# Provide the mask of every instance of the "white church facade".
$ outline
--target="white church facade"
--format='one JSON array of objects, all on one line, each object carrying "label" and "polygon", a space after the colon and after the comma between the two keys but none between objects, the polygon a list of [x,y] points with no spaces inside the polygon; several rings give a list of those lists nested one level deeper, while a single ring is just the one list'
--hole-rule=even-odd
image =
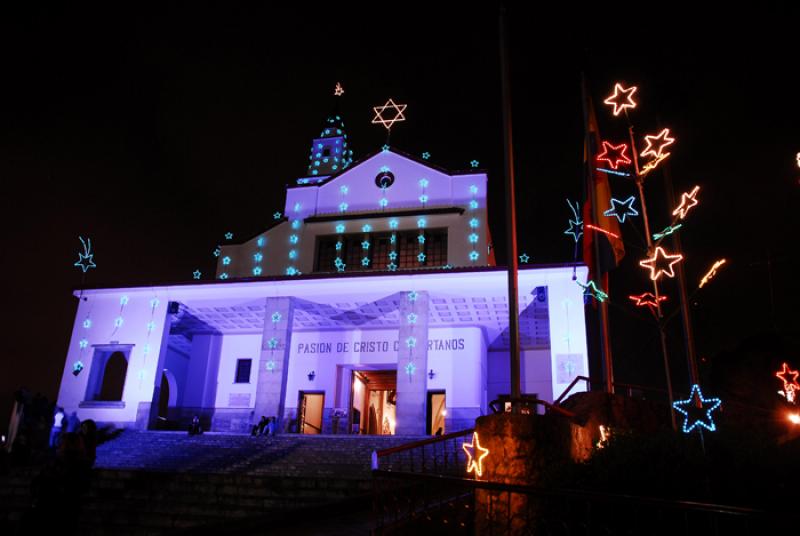
[{"label": "white church facade", "polygon": [[[393,434],[421,435],[470,428],[493,400],[509,393],[508,301],[505,269],[494,266],[486,205],[488,175],[476,169],[453,172],[432,165],[426,160],[386,147],[354,164],[340,117],[332,116],[312,146],[308,172],[286,191],[285,211],[275,214],[270,228],[248,240],[219,246],[216,279],[160,286],[82,290],[57,402],[83,419],[142,429],[182,428],[196,414],[208,430],[244,433],[263,416],[276,417],[282,433]],[[572,278],[586,279],[585,266],[540,266],[523,264],[518,275],[522,392],[552,402],[576,376],[588,373],[583,291]]]}]

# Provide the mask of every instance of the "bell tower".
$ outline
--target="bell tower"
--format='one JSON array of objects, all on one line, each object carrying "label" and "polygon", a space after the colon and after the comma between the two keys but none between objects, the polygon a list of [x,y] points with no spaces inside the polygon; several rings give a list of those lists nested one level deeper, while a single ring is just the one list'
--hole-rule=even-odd
[{"label": "bell tower", "polygon": [[339,112],[339,99],[344,92],[341,85],[337,83],[335,92],[336,102],[335,112],[326,119],[325,125],[319,136],[313,140],[308,164],[307,176],[328,176],[339,172],[351,165],[353,152],[349,147],[347,135],[344,129],[344,123]]}]

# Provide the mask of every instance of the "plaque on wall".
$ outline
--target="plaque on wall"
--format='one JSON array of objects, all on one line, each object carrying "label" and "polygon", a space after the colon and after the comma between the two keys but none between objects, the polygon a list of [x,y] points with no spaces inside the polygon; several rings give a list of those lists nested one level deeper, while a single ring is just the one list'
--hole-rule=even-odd
[{"label": "plaque on wall", "polygon": [[229,398],[228,407],[249,407],[250,405],[251,393],[230,393]]},{"label": "plaque on wall", "polygon": [[577,376],[586,375],[583,366],[583,354],[556,354],[556,383],[561,384],[568,384]]}]

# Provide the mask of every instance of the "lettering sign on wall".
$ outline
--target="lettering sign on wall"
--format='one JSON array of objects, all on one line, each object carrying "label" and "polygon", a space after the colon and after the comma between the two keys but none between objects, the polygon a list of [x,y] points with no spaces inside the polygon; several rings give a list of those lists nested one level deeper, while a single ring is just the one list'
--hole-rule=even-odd
[{"label": "lettering sign on wall", "polygon": [[[400,348],[398,340],[379,340],[375,341],[355,341],[325,342],[297,342],[294,349],[294,355],[311,354],[323,354],[380,353],[397,352]],[[449,339],[428,339],[428,351],[442,351],[465,350],[465,338],[451,338]]]}]

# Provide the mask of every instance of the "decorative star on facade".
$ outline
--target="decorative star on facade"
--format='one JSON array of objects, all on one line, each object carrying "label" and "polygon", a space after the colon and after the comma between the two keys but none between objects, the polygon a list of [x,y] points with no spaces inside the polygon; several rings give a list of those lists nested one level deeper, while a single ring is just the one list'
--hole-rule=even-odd
[{"label": "decorative star on facade", "polygon": [[642,151],[641,155],[642,157],[651,156],[654,158],[662,158],[667,156],[671,153],[663,152],[666,148],[674,143],[675,139],[669,136],[669,129],[665,128],[658,135],[646,135],[645,140],[647,147]]},{"label": "decorative star on facade", "polygon": [[370,245],[370,242],[368,241],[363,241],[361,244],[362,249],[369,249]]},{"label": "decorative star on facade", "polygon": [[470,261],[474,261],[478,260],[479,256],[479,254],[478,252],[473,250],[469,253],[469,257]]},{"label": "decorative star on facade", "polygon": [[222,258],[222,264],[225,265],[230,265],[231,263],[231,258],[228,256],[226,256]]},{"label": "decorative star on facade", "polygon": [[93,260],[93,254],[91,251],[91,240],[87,238],[86,242],[82,237],[79,236],[79,240],[80,240],[83,246],[83,253],[79,252],[79,260],[74,263],[74,266],[81,268],[83,273],[85,273],[91,268],[96,268],[96,264]]},{"label": "decorative star on facade", "polygon": [[581,221],[577,221],[570,219],[569,222],[570,228],[564,231],[564,234],[572,235],[576,243],[577,243],[583,233],[583,224]]},{"label": "decorative star on facade", "polygon": [[[640,261],[639,265],[650,270],[650,276],[651,280],[656,281],[660,278],[662,274],[671,278],[675,277],[673,265],[682,260],[683,256],[680,254],[670,255],[665,252],[663,248],[659,246],[656,249],[652,258],[647,259]],[[662,259],[668,263],[665,269],[659,261]]]},{"label": "decorative star on facade", "polygon": [[682,194],[680,204],[672,213],[673,216],[678,216],[682,220],[684,219],[690,209],[698,204],[699,202],[696,198],[698,192],[701,186],[697,185],[690,192]]},{"label": "decorative star on facade", "polygon": [[361,265],[365,267],[369,266],[370,262],[370,259],[367,257],[363,257],[361,261]]},{"label": "decorative star on facade", "polygon": [[282,218],[282,213],[280,212],[276,212],[273,214],[273,218],[276,220],[278,220]]},{"label": "decorative star on facade", "polygon": [[470,233],[472,234],[468,235],[468,239],[470,243],[477,243],[479,238],[477,234],[475,233]]},{"label": "decorative star on facade", "polygon": [[339,210],[342,212],[345,212],[348,208],[349,204],[345,202],[341,202],[339,206]]},{"label": "decorative star on facade", "polygon": [[413,348],[416,346],[417,340],[414,336],[409,336],[406,340],[407,347],[409,348]]},{"label": "decorative star on facade", "polygon": [[689,399],[673,402],[673,409],[684,415],[683,432],[690,433],[694,428],[701,427],[713,432],[717,429],[710,413],[715,410],[722,404],[720,398],[711,398],[707,399],[703,398],[699,385],[695,384],[692,387]]},{"label": "decorative star on facade", "polygon": [[337,224],[335,228],[336,232],[340,234],[344,233],[345,231],[345,225],[343,224]]},{"label": "decorative star on facade", "polygon": [[520,263],[527,264],[529,261],[530,257],[525,253],[523,253],[523,254],[519,256],[519,259]]},{"label": "decorative star on facade", "polygon": [[259,266],[257,266],[253,268],[252,272],[254,276],[260,276],[262,273],[262,268]]},{"label": "decorative star on facade", "polygon": [[800,375],[800,371],[790,369],[787,362],[782,363],[782,370],[777,372],[775,376],[783,382],[783,389],[786,394],[790,391],[800,391],[800,384],[797,380]]},{"label": "decorative star on facade", "polygon": [[233,236],[233,234],[232,232],[228,232],[224,234],[226,240],[232,240]]},{"label": "decorative star on facade", "polygon": [[488,448],[480,447],[478,433],[474,431],[471,443],[463,443],[462,448],[467,456],[467,467],[466,469],[468,473],[474,472],[477,477],[482,476],[483,468],[482,463],[484,459],[489,453]]},{"label": "decorative star on facade", "polygon": [[424,160],[428,160],[430,157],[430,153],[428,152],[424,152],[422,153],[422,157]]},{"label": "decorative star on facade", "polygon": [[419,234],[421,235],[418,235],[418,240],[419,244],[424,244],[426,240],[425,236],[423,234]]},{"label": "decorative star on facade", "polygon": [[388,255],[389,259],[392,261],[396,260],[398,256],[398,253],[395,251],[390,251]]},{"label": "decorative star on facade", "polygon": [[397,265],[393,262],[392,262],[387,265],[387,269],[388,269],[391,271],[396,271],[397,269]]},{"label": "decorative star on facade", "polygon": [[416,371],[416,367],[413,362],[409,362],[405,367],[405,372],[406,370],[407,375],[411,376],[414,375],[415,371]]},{"label": "decorative star on facade", "polygon": [[583,284],[576,280],[576,282],[580,287],[584,289],[584,295],[588,295],[593,297],[599,301],[604,302],[609,297],[607,293],[603,292],[596,284],[592,279],[586,283],[588,284]]},{"label": "decorative star on facade", "polygon": [[422,252],[420,252],[417,256],[418,262],[421,263],[425,261],[426,257],[426,255]]},{"label": "decorative star on facade", "polygon": [[630,158],[625,155],[628,148],[627,143],[622,143],[618,145],[614,145],[604,140],[602,143],[603,152],[597,155],[596,159],[598,162],[603,161],[607,162],[610,167],[615,170],[622,164],[627,165],[631,163]]},{"label": "decorative star on facade", "polygon": [[642,294],[637,296],[632,295],[628,298],[636,302],[635,305],[641,307],[647,306],[654,308],[658,307],[658,303],[667,300],[667,296],[660,295],[657,297],[653,294],[649,292],[646,292]]},{"label": "decorative star on facade", "polygon": [[473,160],[470,162],[470,166],[473,168],[477,168],[479,166],[479,162],[477,160]]},{"label": "decorative star on facade", "polygon": [[278,323],[281,319],[282,317],[281,313],[276,311],[276,312],[273,313],[271,317],[271,321],[274,323]]},{"label": "decorative star on facade", "polygon": [[193,277],[195,280],[199,280],[200,279],[202,274],[200,270],[195,270],[193,273]]},{"label": "decorative star on facade", "polygon": [[416,324],[418,317],[415,313],[412,312],[407,315],[407,320],[409,324]]},{"label": "decorative star on facade", "polygon": [[415,302],[418,298],[418,293],[415,291],[410,291],[407,295],[409,302]]},{"label": "decorative star on facade", "polygon": [[221,253],[221,249],[218,247],[213,251],[213,255],[216,257],[219,257]]},{"label": "decorative star on facade", "polygon": [[[381,124],[388,130],[390,130],[394,123],[405,121],[403,113],[408,106],[404,104],[398,105],[390,98],[383,106],[373,107],[376,114],[372,121],[372,124]],[[385,112],[388,117],[383,117]]]},{"label": "decorative star on facade", "polygon": [[278,346],[278,339],[275,337],[271,337],[268,341],[268,348],[273,350],[277,348]]},{"label": "decorative star on facade", "polygon": [[382,147],[382,152],[388,152],[390,150],[390,146],[388,144],[384,144]]},{"label": "decorative star on facade", "polygon": [[658,240],[666,236],[668,236],[679,230],[682,226],[682,224],[678,224],[675,226],[668,226],[659,233],[654,233],[652,236],[654,240]]},{"label": "decorative star on facade", "polygon": [[635,200],[635,196],[631,196],[623,202],[615,198],[611,198],[611,208],[605,211],[603,214],[608,217],[613,216],[617,218],[620,223],[624,223],[627,216],[637,216],[639,215],[638,211],[633,208],[633,204]]},{"label": "decorative star on facade", "polygon": [[337,82],[335,87],[334,94],[336,96],[341,96],[344,94],[344,90],[340,83],[338,82]]},{"label": "decorative star on facade", "polygon": [[613,114],[614,116],[618,116],[622,111],[628,108],[634,109],[638,104],[632,98],[637,89],[636,85],[626,89],[620,84],[616,82],[614,89],[614,93],[603,101],[606,104],[614,107]]},{"label": "decorative star on facade", "polygon": [[255,262],[261,262],[263,259],[263,254],[259,252],[258,252],[253,255],[253,257]]},{"label": "decorative star on facade", "polygon": [[224,280],[228,279],[229,277],[230,276],[226,273],[224,272],[219,275],[219,279]]}]

